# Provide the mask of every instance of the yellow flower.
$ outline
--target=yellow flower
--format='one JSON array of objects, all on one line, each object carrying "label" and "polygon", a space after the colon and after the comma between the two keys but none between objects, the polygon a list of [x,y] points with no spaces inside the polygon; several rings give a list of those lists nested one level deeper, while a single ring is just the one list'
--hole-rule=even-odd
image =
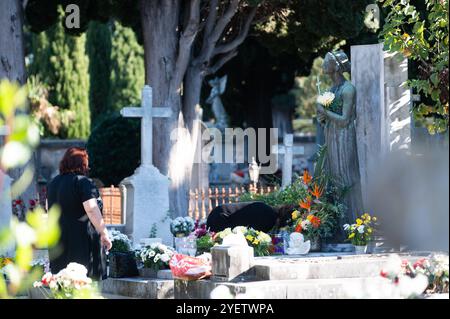
[{"label": "yellow flower", "polygon": [[250,235],[248,235],[247,234],[246,239],[250,241],[250,242],[253,241],[254,237]]},{"label": "yellow flower", "polygon": [[293,220],[296,220],[298,218],[299,214],[300,213],[296,210],[294,210],[291,215]]},{"label": "yellow flower", "polygon": [[355,233],[351,233],[348,237],[348,239],[350,239],[354,237],[355,235]]},{"label": "yellow flower", "polygon": [[362,225],[363,221],[359,218],[358,219],[357,217],[356,222],[358,226]]},{"label": "yellow flower", "polygon": [[368,228],[367,231],[369,234],[372,233],[372,228]]},{"label": "yellow flower", "polygon": [[375,223],[377,220],[377,218],[376,217],[372,217],[372,219]]},{"label": "yellow flower", "polygon": [[258,245],[259,244],[259,240],[257,239],[256,238],[253,242],[253,244]]}]

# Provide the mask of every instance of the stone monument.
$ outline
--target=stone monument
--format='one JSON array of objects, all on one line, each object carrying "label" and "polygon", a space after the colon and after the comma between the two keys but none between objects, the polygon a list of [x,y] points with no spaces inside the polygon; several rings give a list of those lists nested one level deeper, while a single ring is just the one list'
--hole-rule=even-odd
[{"label": "stone monument", "polygon": [[408,76],[407,59],[400,54],[387,53],[383,49],[383,43],[368,45],[351,46],[352,66],[352,82],[356,89],[357,94],[356,103],[356,112],[357,116],[356,129],[357,143],[362,191],[365,206],[367,206],[368,196],[371,192],[369,183],[382,167],[382,162],[391,151],[406,151],[410,149],[411,137],[411,120],[410,113],[411,93],[406,84]]},{"label": "stone monument", "polygon": [[[350,187],[350,190],[343,199],[346,209],[344,221],[350,223],[355,220],[357,216],[363,212],[363,204],[362,200],[356,136],[355,120],[356,118],[356,90],[352,83],[346,80],[344,76],[344,72],[350,72],[350,61],[343,51],[329,52],[325,56],[322,68],[324,74],[328,75],[332,80],[333,86],[329,91],[335,95],[333,101],[329,106],[317,105],[319,121],[323,124],[324,128],[325,143],[327,147],[326,164],[326,168],[328,172],[341,186]],[[345,236],[341,228],[339,228],[338,238],[342,240]]]},{"label": "stone monument", "polygon": [[169,179],[160,173],[158,169],[152,164],[152,121],[153,117],[169,117],[172,111],[166,107],[152,107],[152,88],[146,84],[142,91],[142,107],[126,107],[121,110],[121,115],[125,117],[136,117],[141,118],[141,164],[136,170],[133,175],[124,179],[121,183],[124,187],[125,233],[130,236],[134,243],[138,243],[143,238],[149,237],[153,225],[156,225],[157,232],[156,237],[162,238],[164,244],[172,245],[172,236],[170,232],[169,199]]}]

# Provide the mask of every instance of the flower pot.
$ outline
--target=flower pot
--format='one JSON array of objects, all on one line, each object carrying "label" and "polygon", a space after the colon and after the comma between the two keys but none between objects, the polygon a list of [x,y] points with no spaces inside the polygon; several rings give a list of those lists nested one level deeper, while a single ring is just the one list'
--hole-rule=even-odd
[{"label": "flower pot", "polygon": [[367,252],[367,245],[362,246],[358,245],[354,245],[355,253],[355,254],[359,255],[360,254],[366,254]]},{"label": "flower pot", "polygon": [[321,239],[319,236],[318,236],[311,238],[307,238],[311,243],[311,247],[310,252],[320,252],[322,244]]},{"label": "flower pot", "polygon": [[135,259],[133,252],[113,252],[109,254],[109,277],[114,278],[132,277],[138,275],[138,272]]},{"label": "flower pot", "polygon": [[184,236],[186,237],[176,237],[174,238],[175,244],[175,249],[178,253],[191,256],[195,256],[196,252],[196,241],[194,238],[188,237]]}]

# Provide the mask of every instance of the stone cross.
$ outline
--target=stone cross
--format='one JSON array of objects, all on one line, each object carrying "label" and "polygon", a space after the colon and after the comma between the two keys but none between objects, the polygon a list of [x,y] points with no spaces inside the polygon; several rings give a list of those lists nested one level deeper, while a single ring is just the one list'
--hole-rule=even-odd
[{"label": "stone cross", "polygon": [[293,146],[293,134],[285,134],[283,140],[283,145],[279,146],[275,145],[271,152],[279,154],[284,154],[283,166],[282,171],[282,188],[284,188],[291,184],[292,179],[292,175],[293,155],[304,155],[304,146]]},{"label": "stone cross", "polygon": [[[156,226],[157,232],[156,237],[161,239],[164,244],[170,245],[173,239],[170,233],[170,221],[168,217],[169,205],[169,180],[167,176],[162,175],[156,167],[152,165],[152,127],[153,117],[168,117],[172,114],[170,108],[164,107],[152,108],[152,88],[146,84],[142,91],[142,103],[141,107],[126,107],[121,110],[121,115],[125,117],[134,117],[141,118],[141,164],[136,170],[133,175],[126,178],[120,182],[124,194],[123,209],[125,213],[125,233],[137,244],[143,239],[148,238],[154,226]],[[148,203],[153,206],[149,209]]]},{"label": "stone cross", "polygon": [[145,85],[142,91],[142,107],[124,107],[120,112],[123,117],[141,118],[141,166],[152,166],[152,142],[153,136],[152,127],[153,117],[170,117],[172,112],[170,108],[166,107],[160,107],[152,108],[152,89],[149,85]]}]

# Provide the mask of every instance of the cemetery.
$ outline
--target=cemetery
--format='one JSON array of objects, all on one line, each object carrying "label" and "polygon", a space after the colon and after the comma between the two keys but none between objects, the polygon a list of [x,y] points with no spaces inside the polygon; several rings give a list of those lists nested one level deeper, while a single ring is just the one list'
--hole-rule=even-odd
[{"label": "cemetery", "polygon": [[[67,1],[7,0],[0,2],[0,260],[0,299],[449,299],[449,257],[448,28],[448,0],[332,1],[333,5],[309,1],[178,0],[166,1]],[[181,309],[183,313],[204,313],[207,308]]]}]

